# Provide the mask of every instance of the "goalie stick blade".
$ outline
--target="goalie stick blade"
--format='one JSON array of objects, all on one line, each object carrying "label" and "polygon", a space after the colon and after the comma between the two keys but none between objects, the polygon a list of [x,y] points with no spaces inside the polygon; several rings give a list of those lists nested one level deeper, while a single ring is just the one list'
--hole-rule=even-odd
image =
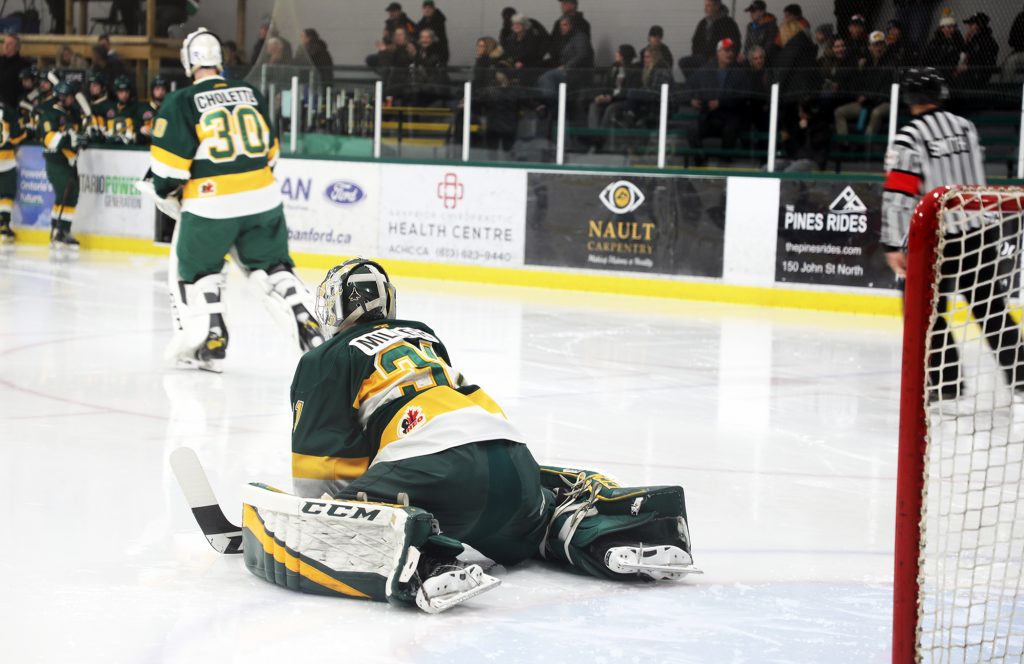
[{"label": "goalie stick blade", "polygon": [[242,552],[242,539],[241,528],[231,523],[224,514],[218,503],[197,455],[191,448],[183,447],[174,450],[170,456],[170,464],[190,508],[201,530],[213,548],[221,554],[236,554]]}]

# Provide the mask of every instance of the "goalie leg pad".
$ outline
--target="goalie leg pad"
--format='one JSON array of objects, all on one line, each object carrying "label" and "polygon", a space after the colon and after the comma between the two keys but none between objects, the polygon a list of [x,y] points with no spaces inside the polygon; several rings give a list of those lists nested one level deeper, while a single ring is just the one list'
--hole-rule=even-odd
[{"label": "goalie leg pad", "polygon": [[222,362],[225,357],[228,343],[228,333],[225,321],[225,308],[223,298],[225,279],[223,272],[203,277],[191,284],[178,281],[172,284],[170,292],[172,316],[175,324],[175,331],[165,353],[165,358],[172,364],[220,372]]},{"label": "goalie leg pad", "polygon": [[436,533],[436,523],[429,512],[403,505],[329,499],[305,499],[256,483],[244,487],[242,533],[245,564],[252,573],[274,584],[293,590],[322,595],[368,599],[417,606],[430,613],[437,613],[496,586],[498,582],[476,566],[460,567],[455,558],[463,549],[461,543]]},{"label": "goalie leg pad", "polygon": [[541,547],[541,556],[570,564],[579,571],[600,577],[614,579],[677,579],[689,573],[701,573],[693,565],[683,489],[677,486],[623,487],[603,474],[591,471],[545,466],[540,466],[542,484],[554,492],[557,504]]},{"label": "goalie leg pad", "polygon": [[306,351],[323,343],[327,336],[312,313],[315,307],[314,297],[299,278],[286,266],[280,265],[268,270],[254,270],[249,273],[249,277],[265,296],[264,303],[269,313],[290,338],[302,351]]}]

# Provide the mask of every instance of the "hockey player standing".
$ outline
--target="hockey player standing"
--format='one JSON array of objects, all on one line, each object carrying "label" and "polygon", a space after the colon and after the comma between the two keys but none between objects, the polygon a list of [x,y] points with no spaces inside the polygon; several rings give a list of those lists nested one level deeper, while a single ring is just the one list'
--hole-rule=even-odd
[{"label": "hockey player standing", "polygon": [[150,100],[146,103],[139,103],[136,108],[135,125],[138,131],[137,142],[141,144],[150,145],[153,126],[160,107],[168,91],[167,81],[162,76],[156,76],[150,86]]},{"label": "hockey player standing", "polygon": [[108,119],[113,119],[117,107],[108,95],[106,76],[100,71],[91,71],[88,76],[88,89],[92,114],[88,131],[91,140],[102,142],[106,137]]},{"label": "hockey player standing", "polygon": [[74,89],[66,82],[60,82],[54,88],[54,98],[41,109],[38,128],[42,138],[47,177],[54,191],[55,200],[51,215],[51,248],[56,250],[67,249],[78,250],[79,242],[70,235],[70,231],[79,197],[79,180],[77,168],[78,153],[86,145],[86,136],[82,133],[81,120],[74,97]]},{"label": "hockey player standing", "polygon": [[25,137],[25,133],[20,115],[17,110],[0,102],[0,244],[10,244],[14,242],[16,237],[10,226],[13,203],[17,187],[17,166],[15,148]]},{"label": "hockey player standing", "polygon": [[[932,67],[908,70],[901,84],[901,93],[914,118],[898,132],[887,158],[882,210],[882,240],[890,268],[902,279],[906,273],[906,242],[914,208],[921,197],[936,188],[947,185],[984,185],[986,181],[983,162],[983,151],[973,122],[942,109],[942,102],[947,96],[946,82]],[[1024,358],[1020,330],[1007,312],[1007,288],[992,277],[998,264],[997,255],[1003,245],[999,238],[1002,228],[993,225],[981,234],[946,227],[942,268],[944,278],[940,284],[938,311],[945,311],[946,298],[960,293],[967,299],[973,316],[983,327],[986,340],[994,352],[1010,385],[1019,391],[1024,390]],[[930,399],[957,399],[963,390],[958,353],[945,315],[938,315],[930,332],[943,338],[932,343],[935,350],[928,356]]]},{"label": "hockey player standing", "polygon": [[175,226],[169,274],[175,332],[166,356],[176,364],[219,372],[229,343],[222,298],[224,255],[232,249],[240,267],[265,295],[267,308],[303,351],[320,345],[325,339],[312,313],[313,297],[292,270],[282,200],[272,172],[280,148],[262,95],[248,83],[223,79],[221,41],[203,27],[185,38],[181,51],[182,66],[195,83],[166,96],[153,127],[151,148],[153,185],[161,209],[172,212],[180,200],[180,222]]},{"label": "hockey player standing", "polygon": [[353,259],[329,271],[317,294],[317,316],[333,338],[301,357],[290,389],[293,410],[292,469],[298,495],[318,498],[326,492],[336,499],[393,503],[401,493],[412,506],[429,511],[439,523],[442,533],[470,545],[498,563],[513,564],[538,555],[571,565],[575,570],[610,579],[675,579],[693,571],[682,488],[670,486],[622,488],[596,472],[538,466],[520,434],[497,403],[478,386],[469,384],[453,366],[446,347],[429,326],[417,321],[396,319],[395,290],[382,266],[369,260]]},{"label": "hockey player standing", "polygon": [[106,133],[109,141],[114,143],[131,144],[136,143],[137,133],[136,119],[140,115],[138,103],[133,99],[132,80],[126,75],[120,75],[115,79],[113,87],[116,100],[115,100],[112,114],[108,112],[106,124]]}]

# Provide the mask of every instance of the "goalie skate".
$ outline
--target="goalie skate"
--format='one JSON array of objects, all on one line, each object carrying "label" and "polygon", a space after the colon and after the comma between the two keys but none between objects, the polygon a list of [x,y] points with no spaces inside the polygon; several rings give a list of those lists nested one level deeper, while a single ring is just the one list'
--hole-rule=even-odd
[{"label": "goalie skate", "polygon": [[620,574],[634,574],[647,577],[653,580],[678,580],[691,573],[702,574],[703,570],[693,567],[691,556],[679,547],[669,545],[651,546],[646,547],[641,544],[637,546],[618,546],[609,548],[604,557],[605,565],[613,572]]},{"label": "goalie skate", "polygon": [[431,614],[441,613],[463,602],[500,586],[501,580],[484,573],[479,564],[473,564],[466,567],[443,572],[425,579],[416,594],[416,604],[421,610]]}]

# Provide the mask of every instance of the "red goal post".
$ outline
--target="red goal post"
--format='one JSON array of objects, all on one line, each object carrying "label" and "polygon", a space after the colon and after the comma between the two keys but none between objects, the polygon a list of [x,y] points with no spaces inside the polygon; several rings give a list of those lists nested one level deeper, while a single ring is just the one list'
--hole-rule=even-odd
[{"label": "red goal post", "polygon": [[[1024,187],[946,187],[929,192],[917,205],[910,228],[905,300],[896,505],[893,633],[893,662],[900,664],[921,661],[1022,661],[1024,650],[1024,596],[1020,566],[1024,548],[1024,494],[1021,489],[1024,442],[1024,418],[1016,415],[1012,387],[1002,376],[1008,371],[997,363],[985,337],[970,318],[961,314],[953,330],[961,357],[972,357],[968,386],[947,404],[933,392],[939,403],[929,403],[928,358],[947,357],[929,333],[940,302],[940,285],[943,275],[944,248],[949,230],[963,238],[972,233],[990,246],[974,253],[993,263],[982,270],[972,263],[970,279],[991,278],[989,295],[1020,287],[1020,220],[1024,213]],[[942,415],[939,407],[956,405],[952,415]],[[947,288],[942,291],[952,306],[957,297]],[[966,261],[945,266],[947,270],[965,266]],[[962,348],[968,339],[975,347]],[[1011,238],[1007,228],[1017,229]]]}]

